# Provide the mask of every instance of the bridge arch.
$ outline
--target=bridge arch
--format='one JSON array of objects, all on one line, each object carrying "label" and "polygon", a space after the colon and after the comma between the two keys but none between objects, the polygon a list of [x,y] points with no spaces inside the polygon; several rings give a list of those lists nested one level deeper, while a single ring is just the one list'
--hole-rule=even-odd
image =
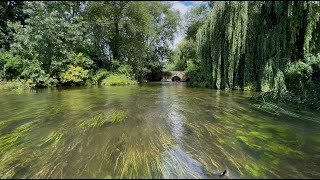
[{"label": "bridge arch", "polygon": [[180,82],[181,80],[182,79],[178,76],[173,76],[171,79],[172,82]]},{"label": "bridge arch", "polygon": [[163,77],[162,76],[162,81],[177,82],[181,82],[179,81],[183,82],[187,81],[188,78],[185,72],[183,71],[168,71],[168,73],[167,71]]}]

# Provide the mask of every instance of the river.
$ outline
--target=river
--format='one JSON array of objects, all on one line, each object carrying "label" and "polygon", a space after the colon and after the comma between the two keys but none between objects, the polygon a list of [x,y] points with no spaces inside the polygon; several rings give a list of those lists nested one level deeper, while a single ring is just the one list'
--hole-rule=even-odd
[{"label": "river", "polygon": [[303,111],[290,107],[283,109],[270,105],[268,112],[249,99],[255,92],[231,91],[189,87],[182,83],[146,83],[142,85],[106,87],[81,87],[42,89],[22,92],[0,91],[0,178],[209,178],[210,174],[228,170],[230,178],[320,178],[320,112]]}]

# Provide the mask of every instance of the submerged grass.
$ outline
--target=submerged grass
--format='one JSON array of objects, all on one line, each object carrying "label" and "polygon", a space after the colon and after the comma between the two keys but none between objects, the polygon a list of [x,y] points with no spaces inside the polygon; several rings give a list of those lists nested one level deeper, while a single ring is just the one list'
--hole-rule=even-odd
[{"label": "submerged grass", "polygon": [[274,103],[264,102],[258,102],[260,103],[256,103],[252,104],[252,106],[268,113],[275,115],[285,115],[293,118],[300,119],[305,121],[309,121],[315,123],[320,124],[320,118],[317,118],[309,117],[305,115],[301,115],[297,113],[291,111],[283,108],[280,106]]},{"label": "submerged grass", "polygon": [[[252,178],[260,178],[269,177],[271,173],[275,177],[279,177],[279,167],[284,157],[290,158],[301,159],[305,158],[305,153],[301,151],[297,150],[294,143],[287,143],[290,142],[295,142],[296,137],[291,133],[287,131],[291,128],[282,127],[282,128],[276,125],[270,125],[268,122],[259,120],[252,116],[245,114],[223,112],[223,115],[215,114],[215,121],[209,123],[205,122],[190,121],[185,124],[185,129],[191,139],[187,141],[192,142],[196,140],[202,142],[198,145],[204,144],[208,144],[208,148],[204,148],[203,154],[195,158],[209,171],[213,171],[214,169],[208,167],[215,167],[215,169],[221,169],[221,162],[226,161],[229,167],[235,168],[238,174],[242,176],[250,174]],[[215,153],[214,154],[206,149],[214,149]],[[251,155],[244,154],[249,151]],[[194,154],[199,153],[195,149]],[[206,156],[208,157],[206,159],[200,158]]]},{"label": "submerged grass", "polygon": [[43,147],[43,146],[51,144],[53,148],[54,147],[56,149],[58,144],[63,137],[65,136],[66,130],[65,128],[61,128],[57,131],[54,131],[49,134],[48,137],[43,140],[42,141],[39,145],[39,147]]},{"label": "submerged grass", "polygon": [[26,137],[28,133],[29,132],[35,127],[38,122],[39,121],[31,121],[20,126],[13,130],[13,132],[2,136],[0,138],[0,152],[1,154],[6,153],[6,152],[9,148],[14,147],[21,143],[22,138]]},{"label": "submerged grass", "polygon": [[40,121],[31,121],[19,126],[9,133],[0,137],[0,153],[1,157],[0,168],[0,178],[14,178],[21,171],[31,166],[32,162],[36,160],[36,159],[30,151],[30,147],[31,142],[25,140],[28,136],[30,132],[36,128]]},{"label": "submerged grass", "polygon": [[91,128],[94,128],[103,126],[104,123],[108,121],[107,120],[103,113],[100,113],[87,120],[85,120],[79,123],[78,127],[80,127],[82,129],[87,130]]},{"label": "submerged grass", "polygon": [[126,111],[120,110],[112,110],[108,120],[107,121],[113,124],[114,123],[118,123],[122,122],[128,118],[128,113]]},{"label": "submerged grass", "polygon": [[[302,142],[296,140],[301,136],[295,135],[291,126],[282,126],[270,118],[279,116],[260,116],[253,113],[247,113],[249,109],[234,108],[232,103],[228,103],[228,107],[218,106],[200,106],[194,109],[188,107],[184,109],[173,103],[174,105],[164,102],[152,104],[152,112],[144,107],[138,107],[139,111],[120,110],[138,103],[129,104],[127,99],[123,100],[118,96],[107,104],[95,106],[97,100],[89,101],[88,95],[82,95],[80,100],[74,100],[63,106],[68,100],[45,107],[49,110],[43,115],[34,114],[30,111],[16,114],[18,118],[8,118],[0,124],[11,128],[0,127],[0,148],[0,178],[156,178],[207,178],[196,171],[190,158],[197,161],[204,173],[217,173],[227,169],[236,177],[262,178],[275,177],[281,178],[284,174],[278,171],[286,171],[291,168],[297,170],[297,165],[288,164],[286,162],[304,160],[306,152],[294,146]],[[44,120],[46,125],[45,129],[37,128],[36,124],[26,124],[33,117]],[[166,117],[175,122],[180,121],[179,114],[186,117],[184,122],[168,124]],[[158,116],[154,112],[155,108],[164,109],[161,114],[173,114],[170,116]],[[309,144],[320,141],[316,135],[313,139],[305,143]],[[137,124],[128,122],[129,118],[142,120]],[[293,176],[301,177],[298,173],[290,171]],[[139,104],[148,105],[149,101],[145,101]],[[28,118],[21,116],[30,113]],[[106,94],[100,94],[99,98],[104,96]],[[176,114],[171,110],[178,110]],[[192,110],[197,111],[194,116]],[[311,157],[317,159],[319,155]],[[93,114],[87,115],[88,111]],[[181,114],[186,112],[190,115]]]},{"label": "submerged grass", "polygon": [[99,113],[88,119],[83,120],[78,123],[77,127],[84,131],[86,131],[93,128],[97,128],[101,127],[106,123],[111,123],[111,124],[123,122],[124,120],[128,118],[128,114],[127,112],[122,110],[118,110],[112,109],[105,114],[105,113]]}]

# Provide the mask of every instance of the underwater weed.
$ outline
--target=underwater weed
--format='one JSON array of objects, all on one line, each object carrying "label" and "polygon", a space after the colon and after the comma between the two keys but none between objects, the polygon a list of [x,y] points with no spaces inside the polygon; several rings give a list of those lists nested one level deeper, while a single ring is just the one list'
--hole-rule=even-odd
[{"label": "underwater weed", "polygon": [[38,121],[32,121],[27,123],[26,123],[20,126],[13,130],[13,132],[9,134],[5,135],[1,137],[0,138],[0,152],[1,154],[5,152],[8,148],[16,146],[20,143],[21,143],[21,138],[26,137],[28,132],[30,132],[34,127],[36,122]]},{"label": "underwater weed", "polygon": [[113,110],[111,113],[110,119],[107,121],[113,124],[114,123],[118,123],[124,121],[128,116],[127,117],[127,112],[122,110]]},{"label": "underwater weed", "polygon": [[91,118],[87,120],[82,121],[78,126],[79,127],[82,129],[87,130],[91,128],[100,127],[104,124],[107,120],[104,115],[105,114],[101,113],[97,115],[96,115]]}]

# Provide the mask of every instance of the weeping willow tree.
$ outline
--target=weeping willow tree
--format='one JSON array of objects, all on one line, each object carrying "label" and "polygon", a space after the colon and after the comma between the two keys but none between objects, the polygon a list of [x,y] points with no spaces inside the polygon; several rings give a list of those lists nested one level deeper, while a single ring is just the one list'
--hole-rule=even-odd
[{"label": "weeping willow tree", "polygon": [[196,38],[197,42],[197,53],[201,61],[199,73],[202,73],[202,79],[208,86],[220,89],[229,89],[256,90],[266,91],[273,90],[285,90],[284,72],[290,63],[302,59],[304,54],[320,52],[320,24],[319,20],[320,14],[320,2],[295,2],[291,1],[279,2],[235,2],[229,1],[227,2],[217,2],[202,27],[198,30]]}]

